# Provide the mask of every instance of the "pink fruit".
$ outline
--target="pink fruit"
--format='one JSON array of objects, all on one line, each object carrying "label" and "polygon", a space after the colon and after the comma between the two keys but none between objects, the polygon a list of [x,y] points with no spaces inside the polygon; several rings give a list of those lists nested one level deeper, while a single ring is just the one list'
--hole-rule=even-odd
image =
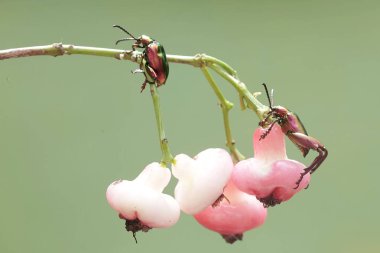
[{"label": "pink fruit", "polygon": [[254,157],[237,163],[233,172],[232,179],[236,186],[242,191],[254,195],[266,206],[273,206],[289,199],[298,192],[308,186],[310,179],[310,174],[306,174],[303,178],[298,188],[296,188],[296,183],[300,178],[301,174],[305,168],[303,164],[297,161],[288,159],[286,153],[284,134],[276,123],[265,139],[260,140],[260,136],[267,130],[259,127],[254,133],[253,139],[254,151]]},{"label": "pink fruit", "polygon": [[184,154],[177,155],[175,158],[175,163],[172,168],[173,175],[178,179],[178,183],[175,189],[175,197],[179,204],[182,211],[192,215],[204,210],[205,208],[213,203],[223,194],[223,190],[228,182],[230,178],[233,168],[233,162],[228,152],[222,149],[214,148],[216,149],[208,149],[199,153],[194,159]]},{"label": "pink fruit", "polygon": [[237,240],[241,240],[244,232],[262,225],[266,219],[267,211],[263,206],[263,204],[258,201],[255,196],[244,193],[237,189],[231,181],[225,189],[224,194],[225,198],[221,200],[221,202],[214,206],[210,206],[201,212],[194,215],[195,219],[206,228],[221,234],[227,242],[232,243]]},{"label": "pink fruit", "polygon": [[131,229],[132,233],[144,229],[168,227],[173,225],[178,221],[180,214],[180,209],[178,204],[172,196],[162,193],[163,189],[166,187],[170,180],[171,174],[169,169],[161,166],[159,163],[151,163],[144,169],[136,179],[132,181],[124,180],[115,181],[108,187],[106,195],[107,200],[111,207],[119,213],[120,217],[126,220],[126,225],[136,227],[136,231]]}]

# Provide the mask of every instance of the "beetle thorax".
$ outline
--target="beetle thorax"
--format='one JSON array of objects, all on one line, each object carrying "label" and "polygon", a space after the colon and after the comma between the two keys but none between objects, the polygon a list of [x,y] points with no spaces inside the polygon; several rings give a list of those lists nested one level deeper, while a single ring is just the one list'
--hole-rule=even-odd
[{"label": "beetle thorax", "polygon": [[152,38],[146,35],[141,35],[138,39],[140,43],[144,46],[146,46],[150,44],[153,40]]}]

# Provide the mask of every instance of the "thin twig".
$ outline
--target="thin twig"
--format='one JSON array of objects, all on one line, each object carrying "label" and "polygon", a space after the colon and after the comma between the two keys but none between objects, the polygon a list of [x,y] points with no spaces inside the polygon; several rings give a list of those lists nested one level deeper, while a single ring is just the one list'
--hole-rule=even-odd
[{"label": "thin twig", "polygon": [[[142,58],[142,52],[129,50],[125,50],[102,48],[82,46],[77,46],[69,44],[55,43],[49,45],[29,47],[0,50],[0,60],[23,57],[48,55],[49,56],[78,55],[88,55],[95,56],[110,57],[121,60],[131,60],[129,61],[140,63]],[[167,61],[174,63],[186,64],[201,68],[205,66],[212,69],[223,78],[233,85],[238,92],[242,103],[241,104],[242,108],[245,108],[244,100],[249,108],[255,111],[259,118],[261,120],[270,108],[262,104],[250,93],[245,84],[238,79],[236,71],[226,63],[214,57],[203,54],[198,54],[194,56],[187,56],[173,55],[167,54]]]},{"label": "thin twig", "polygon": [[202,67],[201,69],[205,77],[209,83],[217,97],[220,103],[220,106],[222,110],[224,127],[225,131],[226,139],[226,145],[229,149],[235,161],[238,162],[246,158],[244,158],[244,157],[239,151],[236,147],[235,141],[233,139],[229,121],[229,111],[233,108],[233,104],[225,98],[223,94],[213,78],[209,72],[206,67]]}]

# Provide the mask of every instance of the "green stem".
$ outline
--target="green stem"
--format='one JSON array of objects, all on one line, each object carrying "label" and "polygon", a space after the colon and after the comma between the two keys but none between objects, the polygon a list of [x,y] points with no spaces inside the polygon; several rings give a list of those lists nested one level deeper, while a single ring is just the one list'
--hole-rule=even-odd
[{"label": "green stem", "polygon": [[226,63],[214,57],[206,55],[207,54],[198,54],[194,56],[167,55],[167,58],[170,63],[171,62],[185,64],[193,65],[195,67],[199,67],[208,66],[212,64],[218,65],[220,67],[230,75],[237,77],[237,72],[230,66]]},{"label": "green stem", "polygon": [[[268,112],[270,109],[269,107],[264,105],[259,102],[256,98],[247,88],[245,84],[238,79],[232,76],[227,73],[222,69],[218,66],[213,64],[209,66],[212,69],[231,84],[237,90],[242,101],[240,102],[242,103],[246,102],[246,106],[251,109],[256,113],[260,120],[262,120]],[[243,108],[244,104],[242,104]]]},{"label": "green stem", "polygon": [[[0,50],[0,60],[23,57],[49,55],[47,56],[79,55],[90,55],[95,56],[110,57],[118,59],[128,60],[136,62],[141,58],[141,52],[137,51],[90,47],[84,46],[77,46],[69,44],[55,43],[49,45],[28,47]],[[214,64],[220,67],[230,75],[236,78],[236,71],[226,63],[214,57],[203,54],[198,54],[194,56],[169,55],[168,53],[167,58],[169,62],[193,65],[195,67],[200,67]]]},{"label": "green stem", "polygon": [[229,121],[229,112],[233,107],[233,103],[232,103],[225,98],[220,89],[209,72],[206,67],[202,67],[201,69],[205,77],[209,83],[217,97],[220,103],[223,115],[223,120],[226,138],[226,145],[229,149],[233,157],[236,162],[243,160],[245,158],[238,150],[235,145],[236,145],[235,142],[232,137],[232,134]]},{"label": "green stem", "polygon": [[162,156],[161,163],[163,166],[168,167],[170,163],[172,163],[174,159],[170,151],[167,138],[166,138],[163,126],[161,114],[160,110],[159,95],[155,84],[150,84],[150,90],[153,102],[154,109],[155,113],[156,121],[159,137],[160,147],[162,152]]}]

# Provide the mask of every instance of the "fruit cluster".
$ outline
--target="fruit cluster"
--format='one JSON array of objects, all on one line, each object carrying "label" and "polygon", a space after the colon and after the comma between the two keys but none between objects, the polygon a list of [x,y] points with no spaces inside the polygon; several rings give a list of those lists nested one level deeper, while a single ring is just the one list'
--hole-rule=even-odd
[{"label": "fruit cluster", "polygon": [[[118,213],[120,218],[125,220],[127,230],[133,232],[134,238],[137,231],[145,232],[152,228],[164,228],[172,226],[178,221],[181,211],[192,216],[203,226],[222,235],[226,242],[231,243],[242,239],[243,233],[264,224],[267,214],[267,208],[288,200],[295,194],[308,186],[310,179],[310,173],[304,176],[298,187],[296,183],[305,168],[300,162],[288,159],[286,154],[285,141],[281,127],[276,124],[265,139],[260,138],[267,130],[260,127],[253,134],[254,157],[234,163],[229,153],[223,149],[211,148],[201,152],[193,158],[181,153],[176,156],[170,170],[161,164],[156,162],[149,164],[133,181],[123,180],[115,181],[108,187],[106,195],[109,204]],[[173,197],[162,192],[169,182],[172,174],[178,180]]]}]

